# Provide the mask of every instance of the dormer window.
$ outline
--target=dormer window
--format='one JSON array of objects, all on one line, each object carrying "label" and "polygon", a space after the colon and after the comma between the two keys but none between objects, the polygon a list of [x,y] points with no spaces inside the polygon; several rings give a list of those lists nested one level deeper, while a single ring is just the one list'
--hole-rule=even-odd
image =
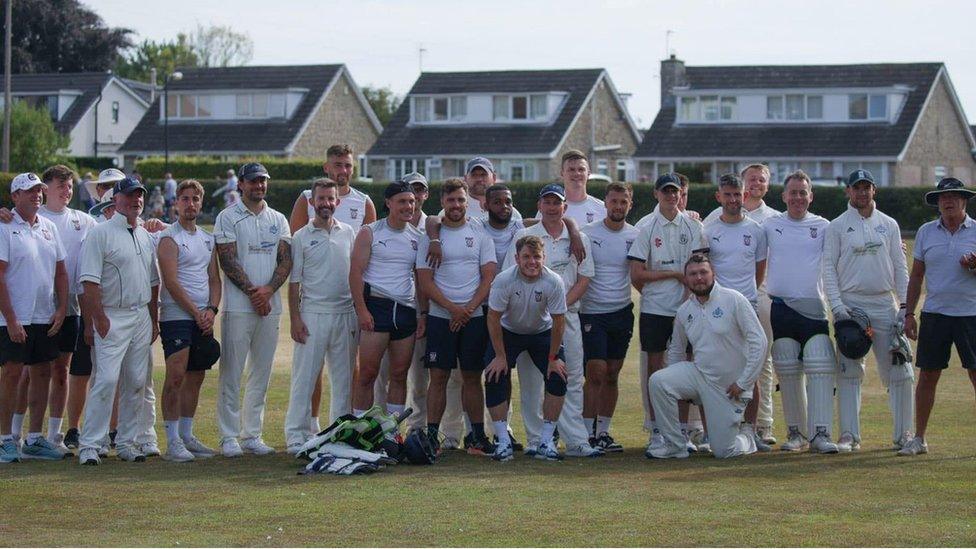
[{"label": "dormer window", "polygon": [[493,95],[493,119],[497,121],[508,120],[522,121],[537,120],[545,120],[548,116],[548,99],[546,94],[534,94],[530,95]]},{"label": "dormer window", "polygon": [[882,120],[887,118],[887,95],[879,94],[852,94],[848,96],[849,116],[850,120]]},{"label": "dormer window", "polygon": [[447,94],[439,95],[418,95],[410,97],[410,123],[415,124],[448,125],[457,123],[470,124],[508,124],[549,122],[560,107],[568,94],[564,92],[551,92],[547,93],[511,94],[469,93],[458,95]]},{"label": "dormer window", "polygon": [[784,95],[771,95],[766,97],[766,120],[784,120],[793,121],[816,120],[823,119],[823,95],[786,94]]}]

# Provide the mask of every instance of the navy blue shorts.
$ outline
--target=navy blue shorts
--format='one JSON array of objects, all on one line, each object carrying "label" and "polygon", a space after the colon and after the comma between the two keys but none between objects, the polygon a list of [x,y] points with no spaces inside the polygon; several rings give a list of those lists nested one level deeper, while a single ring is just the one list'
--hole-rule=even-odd
[{"label": "navy blue shorts", "polygon": [[459,367],[465,371],[482,371],[485,366],[483,360],[488,342],[488,337],[486,325],[486,318],[482,316],[471,318],[466,325],[457,332],[450,332],[450,320],[434,316],[429,316],[427,322],[427,345],[425,357],[425,367],[449,370]]},{"label": "navy blue shorts", "polygon": [[[194,320],[176,320],[171,321],[160,322],[160,339],[161,339],[165,357],[167,358],[175,353],[188,348],[199,339],[204,336]],[[186,371],[202,371],[211,369],[211,367],[201,368],[196,365],[195,361],[189,359],[189,354],[188,357]]]},{"label": "navy blue shorts", "polygon": [[[548,367],[548,356],[550,347],[551,329],[537,334],[529,335],[517,334],[503,328],[503,338],[509,370],[515,367],[517,357],[523,352],[527,352],[536,367],[545,377]],[[484,361],[485,367],[495,358],[495,351],[489,340],[487,346]],[[558,355],[561,360],[565,361],[564,348],[561,344]]]},{"label": "navy blue shorts", "polygon": [[952,345],[956,348],[962,367],[971,370],[976,369],[976,316],[955,317],[931,312],[922,312],[920,316],[916,362],[916,366],[923,370],[939,370],[948,368]]},{"label": "navy blue shorts", "polygon": [[416,309],[402,305],[390,299],[369,295],[365,300],[367,308],[373,318],[374,325],[373,332],[390,333],[390,339],[394,341],[413,336],[417,328]]},{"label": "navy blue shorts", "polygon": [[62,325],[58,333],[55,337],[58,343],[58,349],[60,353],[71,353],[75,352],[81,324],[79,315],[72,316],[66,316]]},{"label": "navy blue shorts", "polygon": [[85,324],[82,318],[76,341],[76,346],[69,368],[69,374],[76,376],[90,376],[93,368],[92,355],[92,348],[84,341],[84,330]]},{"label": "navy blue shorts", "polygon": [[620,360],[625,359],[632,336],[634,323],[633,304],[629,304],[625,307],[615,312],[599,314],[579,314],[582,333],[582,341],[585,361],[594,360]]},{"label": "navy blue shorts", "polygon": [[770,319],[774,341],[781,338],[789,338],[799,342],[801,349],[812,336],[822,334],[829,335],[829,324],[827,320],[816,320],[805,317],[785,304],[781,298],[771,297],[771,306]]},{"label": "navy blue shorts", "polygon": [[47,331],[51,328],[51,324],[30,324],[23,327],[26,337],[24,343],[15,343],[10,339],[7,325],[0,327],[0,364],[15,363],[25,365],[42,364],[55,360],[59,354],[56,337],[47,336]]},{"label": "navy blue shorts", "polygon": [[647,313],[641,313],[639,320],[639,335],[642,352],[654,353],[666,351],[672,334],[674,320],[674,316],[666,316]]}]

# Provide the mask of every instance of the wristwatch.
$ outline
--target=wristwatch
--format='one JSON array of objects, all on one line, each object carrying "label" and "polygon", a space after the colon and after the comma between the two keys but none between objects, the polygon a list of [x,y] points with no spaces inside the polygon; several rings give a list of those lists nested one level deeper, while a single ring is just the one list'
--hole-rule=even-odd
[{"label": "wristwatch", "polygon": [[211,310],[214,314],[214,315],[218,314],[219,310],[216,306],[207,304],[203,309],[207,309]]}]

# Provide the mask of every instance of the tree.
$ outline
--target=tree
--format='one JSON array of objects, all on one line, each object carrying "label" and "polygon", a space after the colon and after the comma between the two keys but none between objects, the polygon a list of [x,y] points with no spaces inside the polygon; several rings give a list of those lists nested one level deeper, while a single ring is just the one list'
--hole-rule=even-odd
[{"label": "tree", "polygon": [[[13,73],[76,72],[102,72],[113,67],[122,50],[131,46],[131,30],[123,28],[108,28],[102,18],[76,0],[16,0],[12,6],[13,25],[11,55]],[[2,18],[0,18],[0,32],[5,31]],[[0,40],[0,55],[3,55],[3,44]]]},{"label": "tree", "polygon": [[198,57],[202,67],[223,67],[244,65],[251,61],[253,56],[254,46],[253,40],[246,34],[235,32],[230,26],[212,26],[208,28],[198,25],[190,40],[191,46]]},{"label": "tree", "polygon": [[390,87],[376,88],[369,86],[363,86],[362,91],[377,117],[382,125],[385,127],[400,105],[402,99],[396,95]]},{"label": "tree", "polygon": [[69,147],[69,137],[58,132],[55,128],[49,112],[44,108],[33,108],[26,101],[14,100],[11,114],[11,148],[10,161],[11,171],[16,173],[30,171],[38,172],[60,160],[63,152]]},{"label": "tree", "polygon": [[195,67],[200,66],[200,58],[191,45],[189,37],[181,32],[174,41],[161,41],[145,40],[124,54],[116,66],[115,73],[123,77],[148,82],[150,78],[150,72],[153,68],[157,69],[157,81],[161,83],[178,67]]}]

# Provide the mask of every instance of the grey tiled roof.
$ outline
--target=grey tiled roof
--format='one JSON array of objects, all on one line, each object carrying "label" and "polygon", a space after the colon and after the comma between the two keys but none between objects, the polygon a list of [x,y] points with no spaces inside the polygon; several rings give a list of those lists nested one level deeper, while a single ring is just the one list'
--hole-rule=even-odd
[{"label": "grey tiled roof", "polygon": [[640,158],[697,158],[740,157],[760,159],[788,157],[895,157],[903,150],[936,77],[944,66],[940,63],[772,66],[686,67],[689,89],[776,89],[886,87],[904,85],[909,87],[908,97],[895,123],[753,124],[719,124],[674,126],[676,114],[674,107],[661,109],[634,156]]},{"label": "grey tiled roof", "polygon": [[13,95],[34,92],[38,93],[49,92],[53,94],[61,90],[76,90],[82,92],[81,96],[76,99],[61,119],[55,123],[56,129],[61,133],[66,134],[70,132],[98,97],[100,92],[112,76],[109,72],[91,72],[89,73],[50,73],[28,74],[13,74],[11,78],[11,86]]},{"label": "grey tiled roof", "polygon": [[[368,154],[376,156],[399,155],[471,155],[520,154],[538,156],[551,154],[563,138],[590,91],[604,73],[604,69],[578,69],[574,70],[545,70],[466,72],[423,72]],[[542,92],[568,92],[568,96],[553,124],[547,126],[535,125],[506,125],[418,127],[408,127],[410,109],[408,96],[416,94]]]},{"label": "grey tiled roof", "polygon": [[[284,152],[313,113],[318,102],[343,65],[327,65],[255,66],[216,68],[195,68],[179,69],[183,74],[182,80],[170,82],[169,91],[303,88],[308,90],[291,117],[283,120],[247,121],[169,122],[169,151],[174,152],[197,153],[220,152],[261,153]],[[119,152],[157,152],[163,150],[164,125],[159,116],[162,93],[161,89],[155,100]]]}]

